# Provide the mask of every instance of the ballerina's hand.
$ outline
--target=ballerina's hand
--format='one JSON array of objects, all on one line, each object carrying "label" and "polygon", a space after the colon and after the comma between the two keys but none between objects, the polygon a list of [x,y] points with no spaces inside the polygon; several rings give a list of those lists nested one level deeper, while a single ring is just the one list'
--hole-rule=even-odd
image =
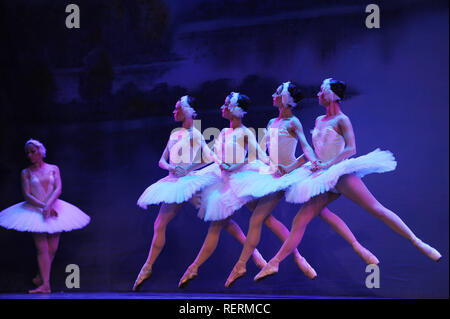
[{"label": "ballerina's hand", "polygon": [[186,168],[182,167],[183,166],[176,165],[174,171],[175,176],[178,177],[182,177],[186,175],[187,175],[188,172]]},{"label": "ballerina's hand", "polygon": [[315,172],[316,171],[327,169],[330,165],[328,163],[324,163],[320,161],[314,161],[312,164],[311,171]]},{"label": "ballerina's hand", "polygon": [[58,217],[58,212],[56,210],[52,209],[51,208],[50,217]]},{"label": "ballerina's hand", "polygon": [[287,166],[280,164],[278,166],[278,170],[276,174],[278,176],[282,176],[289,173],[289,170]]},{"label": "ballerina's hand", "polygon": [[43,215],[44,220],[45,220],[51,216],[51,208],[47,206],[46,205],[43,209],[42,213]]}]

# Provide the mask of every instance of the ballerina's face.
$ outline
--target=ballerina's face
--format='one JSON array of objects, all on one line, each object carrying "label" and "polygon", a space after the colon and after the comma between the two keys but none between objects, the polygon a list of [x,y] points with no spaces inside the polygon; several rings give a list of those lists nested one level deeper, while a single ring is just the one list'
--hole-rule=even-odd
[{"label": "ballerina's face", "polygon": [[26,154],[29,160],[32,164],[38,163],[38,162],[42,161],[42,156],[38,149],[35,145],[31,144],[29,144],[26,149]]},{"label": "ballerina's face", "polygon": [[184,120],[185,118],[185,116],[182,108],[181,105],[180,101],[178,101],[173,112],[174,116],[174,120],[178,122],[180,122]]},{"label": "ballerina's face", "polygon": [[231,112],[229,108],[230,106],[230,100],[229,96],[225,99],[224,106],[223,104],[221,108],[222,112],[222,117],[226,119],[231,119]]},{"label": "ballerina's face", "polygon": [[283,89],[283,87],[281,84],[277,89],[275,93],[272,96],[273,102],[273,106],[276,107],[281,107],[283,106],[282,102],[282,98],[281,94]]},{"label": "ballerina's face", "polygon": [[320,91],[318,94],[317,94],[319,102],[319,104],[325,106],[326,108],[329,104],[329,101],[325,98],[324,93],[322,87]]}]

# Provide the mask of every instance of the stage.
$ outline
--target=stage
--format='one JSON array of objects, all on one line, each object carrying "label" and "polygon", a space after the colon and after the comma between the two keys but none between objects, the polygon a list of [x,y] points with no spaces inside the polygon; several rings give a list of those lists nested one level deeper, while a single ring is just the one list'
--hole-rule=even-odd
[{"label": "stage", "polygon": [[229,299],[309,299],[387,299],[385,298],[375,298],[372,296],[320,296],[293,295],[254,294],[233,294],[181,293],[137,292],[81,292],[77,293],[59,292],[54,292],[50,294],[32,294],[22,293],[0,294],[0,299],[92,299],[147,299]]}]

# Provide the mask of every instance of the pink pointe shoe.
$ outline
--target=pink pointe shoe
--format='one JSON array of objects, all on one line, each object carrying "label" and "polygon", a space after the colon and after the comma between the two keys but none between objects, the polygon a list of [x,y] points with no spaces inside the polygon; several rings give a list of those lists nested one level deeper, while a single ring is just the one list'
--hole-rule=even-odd
[{"label": "pink pointe shoe", "polygon": [[412,241],[414,246],[431,259],[437,262],[442,258],[442,255],[435,249],[429,245],[420,240],[421,239],[416,238],[416,239]]},{"label": "pink pointe shoe", "polygon": [[28,291],[29,294],[50,294],[51,292],[50,286],[46,285],[41,285],[35,289],[31,290]]},{"label": "pink pointe shoe", "polygon": [[356,253],[368,264],[373,264],[378,265],[379,263],[379,261],[375,255],[374,255],[367,249],[360,244],[359,243],[355,243],[357,244],[352,245]]},{"label": "pink pointe shoe", "polygon": [[197,277],[198,273],[198,271],[196,270],[192,270],[189,266],[188,268],[183,275],[179,282],[178,287],[182,289],[186,287],[190,282],[191,281]]},{"label": "pink pointe shoe", "polygon": [[238,279],[242,277],[246,274],[246,270],[245,266],[237,267],[239,266],[235,265],[226,282],[225,285],[226,288],[231,288],[231,287],[236,281]]},{"label": "pink pointe shoe", "polygon": [[136,292],[138,292],[141,288],[144,282],[151,276],[152,272],[152,266],[148,267],[149,266],[144,265],[140,271],[140,272],[133,286],[132,290]]},{"label": "pink pointe shoe", "polygon": [[271,260],[254,278],[255,279],[253,280],[258,282],[268,277],[276,274],[277,272],[278,274],[278,264]]},{"label": "pink pointe shoe", "polygon": [[295,258],[295,261],[300,270],[310,279],[312,280],[316,278],[317,276],[317,274],[315,270],[309,264],[304,257],[300,256],[300,258]]}]

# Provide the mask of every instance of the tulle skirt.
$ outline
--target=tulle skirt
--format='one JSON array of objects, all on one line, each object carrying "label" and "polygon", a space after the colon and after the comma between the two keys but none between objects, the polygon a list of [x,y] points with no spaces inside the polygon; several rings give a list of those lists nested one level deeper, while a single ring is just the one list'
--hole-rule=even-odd
[{"label": "tulle skirt", "polygon": [[[244,165],[236,171],[230,173],[222,172],[220,176],[216,175],[216,181],[211,185],[204,189],[201,194],[201,203],[198,215],[200,218],[206,221],[214,221],[226,219],[243,206],[254,199],[254,196],[249,195],[247,196],[237,195],[233,187],[237,186],[239,184],[237,181],[235,176],[247,171],[253,171],[257,172],[264,164],[259,161],[255,161]],[[220,167],[216,164],[214,164],[218,168]]]},{"label": "tulle skirt", "polygon": [[151,185],[142,193],[137,202],[137,205],[146,210],[148,205],[157,205],[161,203],[182,203],[191,199],[194,195],[205,187],[215,182],[220,174],[220,169],[216,164],[212,164],[204,168],[204,169],[192,172],[182,177],[176,177],[170,174]]},{"label": "tulle skirt", "polygon": [[[302,179],[295,183],[287,190],[285,195],[288,202],[295,203],[304,203],[313,197],[328,191],[335,191],[334,188],[341,176],[352,173],[361,178],[366,175],[372,173],[381,173],[395,170],[397,164],[393,155],[390,151],[383,151],[376,149],[368,154],[354,158],[344,160],[324,170],[312,173],[307,177]],[[311,163],[307,163],[301,167],[311,168]]]},{"label": "tulle skirt", "polygon": [[289,173],[282,176],[278,176],[274,174],[269,170],[269,166],[259,162],[250,169],[233,174],[230,179],[230,184],[235,194],[239,197],[245,197],[250,196],[254,199],[263,197],[267,195],[281,190],[285,190],[295,183],[302,180],[312,174],[309,168],[303,167],[298,168]]},{"label": "tulle skirt", "polygon": [[90,217],[75,206],[69,203],[59,199],[57,199],[53,205],[53,209],[58,213],[58,216],[53,216],[46,219],[43,218],[42,209],[30,204],[27,202],[21,202],[10,207],[0,212],[0,226],[9,229],[13,229],[18,231],[42,233],[52,233],[67,232],[76,229],[84,228],[90,221]]}]

